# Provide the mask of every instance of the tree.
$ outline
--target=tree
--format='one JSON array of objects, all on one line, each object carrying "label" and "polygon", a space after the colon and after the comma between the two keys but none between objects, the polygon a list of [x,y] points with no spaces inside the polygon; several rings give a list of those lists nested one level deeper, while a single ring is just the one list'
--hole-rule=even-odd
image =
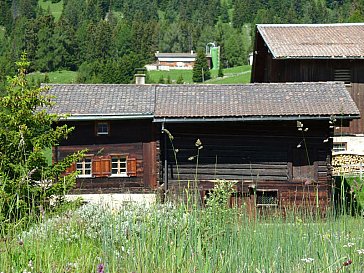
[{"label": "tree", "polygon": [[0,182],[0,222],[6,219],[8,223],[40,212],[47,207],[52,196],[61,196],[69,191],[75,181],[75,174],[61,177],[66,168],[81,157],[82,153],[74,154],[51,166],[48,165],[44,150],[59,144],[72,130],[65,125],[61,126],[54,125],[59,121],[60,116],[46,113],[45,107],[51,107],[50,96],[46,94],[48,88],[42,87],[38,88],[29,86],[26,80],[26,69],[29,65],[24,52],[20,61],[16,63],[18,67],[18,75],[8,79],[8,83],[5,96],[0,97]]},{"label": "tree", "polygon": [[207,61],[206,56],[203,50],[198,50],[196,60],[193,69],[193,82],[203,82],[211,78],[211,75],[209,70]]},{"label": "tree", "polygon": [[230,19],[228,10],[228,6],[226,2],[224,1],[221,6],[220,13],[221,13],[220,17],[222,22],[225,23],[231,22],[230,21]]},{"label": "tree", "polygon": [[184,83],[184,79],[181,73],[176,82],[178,84],[183,84]]}]

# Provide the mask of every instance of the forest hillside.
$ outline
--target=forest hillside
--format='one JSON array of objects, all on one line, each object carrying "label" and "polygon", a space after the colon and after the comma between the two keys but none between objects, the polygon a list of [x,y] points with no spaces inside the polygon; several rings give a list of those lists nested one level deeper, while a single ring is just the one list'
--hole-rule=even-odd
[{"label": "forest hillside", "polygon": [[15,74],[15,62],[24,50],[31,62],[30,72],[34,71],[47,72],[63,70],[78,71],[77,82],[110,83],[130,83],[135,69],[153,61],[155,51],[166,52],[187,52],[204,48],[207,43],[214,42],[221,47],[221,64],[225,67],[232,67],[246,64],[248,55],[252,48],[254,25],[258,23],[321,23],[362,22],[364,17],[364,0],[195,0],[147,0],[141,1],[124,0],[0,0],[0,82],[4,81],[5,75]]}]

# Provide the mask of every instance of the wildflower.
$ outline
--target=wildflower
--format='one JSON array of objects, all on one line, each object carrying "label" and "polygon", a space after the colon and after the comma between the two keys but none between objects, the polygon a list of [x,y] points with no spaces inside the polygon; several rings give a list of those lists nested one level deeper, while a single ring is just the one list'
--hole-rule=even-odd
[{"label": "wildflower", "polygon": [[29,260],[28,265],[29,268],[33,269],[33,261],[31,260]]},{"label": "wildflower", "polygon": [[315,260],[312,258],[304,258],[300,260],[304,262],[307,263],[311,263]]},{"label": "wildflower", "polygon": [[202,145],[202,143],[200,139],[197,139],[195,143],[195,146],[198,147]]},{"label": "wildflower", "polygon": [[353,263],[352,262],[352,261],[353,260],[349,259],[343,263],[343,268],[344,266],[348,266]]},{"label": "wildflower", "polygon": [[20,246],[24,245],[24,242],[21,238],[20,240],[19,238],[18,243]]},{"label": "wildflower", "polygon": [[351,243],[349,242],[348,244],[343,246],[345,248],[350,248],[354,246],[355,244],[356,243]]},{"label": "wildflower", "polygon": [[357,249],[359,250],[355,250],[357,251],[359,255],[364,255],[364,249]]},{"label": "wildflower", "polygon": [[101,262],[101,264],[99,264],[97,269],[97,273],[104,273],[105,271],[104,270],[104,266]]}]

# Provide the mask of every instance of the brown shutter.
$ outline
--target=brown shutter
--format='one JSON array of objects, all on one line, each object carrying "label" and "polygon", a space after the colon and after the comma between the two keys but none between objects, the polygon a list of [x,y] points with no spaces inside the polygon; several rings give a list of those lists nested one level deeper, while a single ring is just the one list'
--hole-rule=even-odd
[{"label": "brown shutter", "polygon": [[137,174],[137,165],[136,158],[128,158],[127,161],[127,175],[130,176],[136,176]]},{"label": "brown shutter", "polygon": [[102,176],[105,177],[110,176],[111,174],[111,157],[109,156],[105,156],[101,158],[101,164]]},{"label": "brown shutter", "polygon": [[92,175],[95,177],[101,177],[102,175],[102,170],[101,157],[94,157],[92,160]]},{"label": "brown shutter", "polygon": [[76,163],[72,163],[65,171],[66,176],[67,175],[76,171]]},{"label": "brown shutter", "polygon": [[110,164],[111,164],[110,158],[112,158],[109,156],[101,156],[97,157],[94,157],[92,160],[92,174],[96,177],[106,177],[110,175],[111,173],[111,168]]}]

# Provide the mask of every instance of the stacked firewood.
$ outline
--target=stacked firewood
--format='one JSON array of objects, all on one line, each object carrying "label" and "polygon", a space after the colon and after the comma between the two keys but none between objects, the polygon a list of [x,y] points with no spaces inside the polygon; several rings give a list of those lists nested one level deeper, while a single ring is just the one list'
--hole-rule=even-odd
[{"label": "stacked firewood", "polygon": [[333,155],[332,159],[333,173],[334,175],[347,174],[356,174],[364,171],[364,155],[346,154],[336,154],[338,155]]}]

